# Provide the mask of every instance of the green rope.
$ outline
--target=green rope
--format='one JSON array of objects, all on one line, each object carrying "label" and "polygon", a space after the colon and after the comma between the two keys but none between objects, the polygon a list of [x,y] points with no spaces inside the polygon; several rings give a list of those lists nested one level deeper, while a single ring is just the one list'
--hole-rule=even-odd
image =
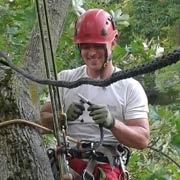
[{"label": "green rope", "polygon": [[[51,101],[51,105],[53,117],[53,120],[54,132],[57,142],[57,146],[61,147],[61,131],[63,132],[66,127],[65,126],[66,123],[61,124],[61,130],[60,129],[59,124],[59,120],[65,122],[67,121],[66,115],[63,112],[62,105],[60,101],[60,97],[58,87],[53,86],[49,85],[49,90]],[[42,23],[39,4],[38,0],[36,0],[36,8],[38,16],[38,20],[41,38],[43,52],[45,65],[47,77],[49,79],[51,79],[51,76],[50,69],[48,61],[46,48]],[[45,0],[43,0],[43,6],[44,4],[43,10],[44,10],[46,26],[48,34],[48,41],[50,49],[52,63],[53,67],[53,71],[55,80],[57,80],[57,73],[52,44],[51,35],[50,30],[48,17],[47,6]],[[60,179],[62,179],[64,174],[66,173],[65,170],[66,167],[62,166],[64,165],[63,161],[65,161],[64,157],[63,155],[59,153],[57,157],[58,159],[58,163],[60,170]],[[66,144],[65,141],[64,144]]]}]

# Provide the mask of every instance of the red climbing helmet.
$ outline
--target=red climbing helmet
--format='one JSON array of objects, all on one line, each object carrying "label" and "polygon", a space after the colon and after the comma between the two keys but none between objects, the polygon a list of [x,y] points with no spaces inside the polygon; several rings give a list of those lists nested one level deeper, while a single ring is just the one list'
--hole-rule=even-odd
[{"label": "red climbing helmet", "polygon": [[80,16],[77,22],[75,27],[74,42],[78,44],[81,43],[105,43],[112,42],[117,35],[118,35],[118,31],[115,28],[115,26],[111,15],[105,11],[101,9],[90,9]]}]

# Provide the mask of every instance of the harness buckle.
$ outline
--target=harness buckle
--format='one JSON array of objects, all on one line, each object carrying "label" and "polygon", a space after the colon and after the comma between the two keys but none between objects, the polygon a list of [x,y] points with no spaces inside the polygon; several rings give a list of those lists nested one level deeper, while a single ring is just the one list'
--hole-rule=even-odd
[{"label": "harness buckle", "polygon": [[82,180],[94,180],[94,177],[93,172],[95,167],[97,163],[95,159],[92,157],[88,163],[86,168],[84,170],[82,174]]},{"label": "harness buckle", "polygon": [[94,180],[94,175],[93,175],[90,173],[85,169],[83,172],[82,176],[82,180]]}]

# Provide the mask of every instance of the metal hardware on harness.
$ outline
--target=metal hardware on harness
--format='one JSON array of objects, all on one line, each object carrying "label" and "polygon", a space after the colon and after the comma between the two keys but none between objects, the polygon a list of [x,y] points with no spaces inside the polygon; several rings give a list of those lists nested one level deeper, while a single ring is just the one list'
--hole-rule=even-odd
[{"label": "metal hardware on harness", "polygon": [[120,144],[116,147],[116,151],[118,155],[122,157],[122,160],[125,166],[128,164],[129,160],[131,154],[129,148],[121,144]]},{"label": "metal hardware on harness", "polygon": [[130,180],[129,172],[126,170],[125,172],[120,175],[119,180]]},{"label": "metal hardware on harness", "polygon": [[57,159],[56,154],[54,149],[51,148],[47,150],[47,154],[50,162],[53,175],[55,180],[58,180],[59,178],[59,169]]},{"label": "metal hardware on harness", "polygon": [[126,170],[124,174],[124,178],[123,176],[124,180],[129,180],[130,179],[129,172]]},{"label": "metal hardware on harness", "polygon": [[[67,155],[62,159],[66,161],[63,162],[67,163],[66,166],[67,168],[69,165],[69,160],[72,158],[86,159],[88,160],[87,165],[82,174],[82,175],[78,174],[75,170],[73,170],[70,166],[69,169],[66,169],[66,172],[68,172],[72,175],[74,179],[79,180],[94,180],[94,177],[95,178],[93,174],[95,166],[99,163],[97,162],[108,163],[113,171],[114,166],[118,167],[122,170],[122,174],[120,175],[119,180],[129,180],[129,173],[126,169],[125,165],[127,165],[129,159],[130,153],[128,148],[122,145],[110,146],[112,145],[102,145],[97,148],[98,142],[90,142],[84,141],[84,143],[81,142],[79,145],[68,149],[68,154],[64,154]],[[63,153],[65,150],[67,153],[67,149],[62,145],[57,151],[52,150],[54,157],[49,159],[52,160],[56,159],[57,155],[57,153]],[[57,162],[53,162],[50,167],[54,167],[59,170]],[[56,172],[56,177],[58,177],[57,174]]]},{"label": "metal hardware on harness", "polygon": [[122,170],[122,171],[124,174],[126,170],[125,167],[124,163],[122,159],[122,156],[120,154],[119,158],[120,162],[120,166]]},{"label": "metal hardware on harness", "polygon": [[94,177],[93,172],[95,167],[97,163],[95,159],[92,157],[88,163],[86,169],[84,169],[82,176],[82,180],[94,180]]},{"label": "metal hardware on harness", "polygon": [[126,169],[126,165],[127,165],[129,160],[130,154],[129,148],[125,146],[121,145],[120,145],[118,146],[117,147],[116,152],[117,152],[119,159],[120,160],[116,159],[118,160],[116,161],[120,161],[118,162],[119,164],[120,169],[121,167],[122,173],[120,177],[120,180],[128,180],[130,179],[129,174],[129,173]]}]

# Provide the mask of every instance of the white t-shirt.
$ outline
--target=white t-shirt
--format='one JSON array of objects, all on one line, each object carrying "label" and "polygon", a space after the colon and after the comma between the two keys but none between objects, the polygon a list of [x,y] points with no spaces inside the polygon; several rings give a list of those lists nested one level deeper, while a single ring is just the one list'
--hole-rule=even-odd
[{"label": "white t-shirt", "polygon": [[[80,100],[78,93],[82,95],[94,104],[103,104],[107,105],[113,117],[121,121],[125,121],[129,119],[144,118],[148,118],[148,104],[147,97],[142,87],[139,82],[132,78],[121,80],[111,84],[106,87],[101,87],[90,85],[82,85],[78,87],[70,89],[68,88],[59,88],[60,92],[61,102],[63,104],[64,110],[66,113],[69,106],[72,102],[79,102]],[[84,140],[99,141],[100,135],[99,126],[95,123],[89,115],[89,111],[85,110],[82,116],[80,116],[77,120],[68,122],[68,135],[76,139],[80,140]],[[61,71],[58,75],[58,80],[71,81],[75,81],[79,79],[84,77],[88,77],[86,70],[87,66],[84,65],[75,69]],[[117,141],[109,129],[104,128],[104,144],[112,144],[117,143]],[[121,70],[116,67],[116,72]],[[89,105],[85,104],[86,109]]]}]

